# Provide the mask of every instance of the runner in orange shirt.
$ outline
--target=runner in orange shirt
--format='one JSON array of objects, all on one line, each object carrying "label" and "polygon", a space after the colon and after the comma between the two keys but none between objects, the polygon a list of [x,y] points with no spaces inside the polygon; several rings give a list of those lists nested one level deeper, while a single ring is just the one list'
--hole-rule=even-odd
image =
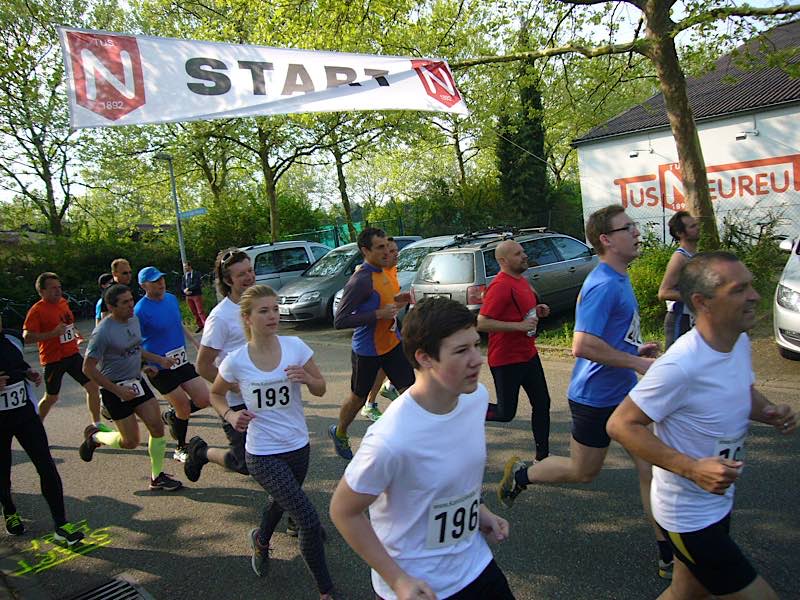
[{"label": "runner in orange shirt", "polygon": [[77,346],[83,339],[75,325],[75,320],[67,302],[62,296],[60,277],[54,273],[45,271],[36,278],[36,289],[42,299],[34,304],[28,312],[23,327],[24,342],[38,344],[40,362],[44,370],[46,393],[38,405],[39,416],[43,421],[51,408],[58,400],[63,376],[66,372],[86,390],[87,404],[93,424],[100,426],[100,398],[98,385],[85,376],[82,371],[83,359]]}]

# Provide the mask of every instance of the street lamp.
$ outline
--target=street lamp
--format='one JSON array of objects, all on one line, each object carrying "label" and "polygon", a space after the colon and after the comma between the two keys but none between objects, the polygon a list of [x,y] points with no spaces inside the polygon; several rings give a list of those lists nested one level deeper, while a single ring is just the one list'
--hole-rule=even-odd
[{"label": "street lamp", "polygon": [[182,266],[187,263],[180,213],[176,190],[176,186],[173,165],[173,157],[169,154],[165,152],[159,152],[154,155],[155,160],[162,160],[167,161],[169,170],[172,197],[174,204],[180,253]]}]

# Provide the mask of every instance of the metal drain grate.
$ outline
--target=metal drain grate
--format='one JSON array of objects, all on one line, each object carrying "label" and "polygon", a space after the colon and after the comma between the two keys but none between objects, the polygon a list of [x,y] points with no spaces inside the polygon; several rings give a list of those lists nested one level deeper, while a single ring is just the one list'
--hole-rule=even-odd
[{"label": "metal drain grate", "polygon": [[64,600],[152,600],[152,597],[137,586],[128,581],[121,579],[115,579],[91,589],[63,599]]}]

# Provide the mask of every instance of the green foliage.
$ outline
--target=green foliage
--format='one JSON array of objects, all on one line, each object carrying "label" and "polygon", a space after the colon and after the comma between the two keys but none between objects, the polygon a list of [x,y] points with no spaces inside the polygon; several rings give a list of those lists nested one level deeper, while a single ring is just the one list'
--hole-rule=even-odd
[{"label": "green foliage", "polygon": [[666,311],[665,303],[658,299],[658,291],[668,262],[674,251],[674,246],[647,243],[639,258],[634,261],[629,268],[629,275],[639,306],[639,312],[643,337],[649,339],[662,337],[663,321]]}]

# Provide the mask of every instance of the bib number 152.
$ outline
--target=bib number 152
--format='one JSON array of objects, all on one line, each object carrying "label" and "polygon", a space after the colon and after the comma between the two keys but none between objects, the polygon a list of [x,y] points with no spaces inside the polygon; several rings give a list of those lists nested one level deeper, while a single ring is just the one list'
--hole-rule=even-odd
[{"label": "bib number 152", "polygon": [[478,528],[480,504],[478,492],[476,491],[461,497],[434,502],[429,511],[427,539],[426,547],[433,548],[452,545],[464,539],[470,538]]}]

